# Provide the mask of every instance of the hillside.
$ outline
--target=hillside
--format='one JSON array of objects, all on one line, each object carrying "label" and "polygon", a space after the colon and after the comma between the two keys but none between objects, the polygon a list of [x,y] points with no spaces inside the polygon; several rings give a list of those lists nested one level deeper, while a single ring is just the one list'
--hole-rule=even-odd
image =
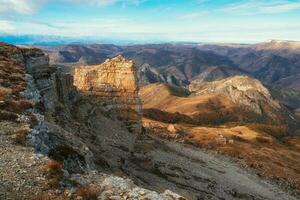
[{"label": "hillside", "polygon": [[265,177],[270,177],[281,180],[285,180],[299,188],[300,177],[297,171],[299,155],[298,150],[300,139],[292,136],[292,132],[287,129],[287,120],[294,121],[294,118],[289,119],[289,115],[285,109],[273,98],[268,90],[257,80],[242,76],[237,76],[218,81],[194,83],[190,85],[190,92],[183,88],[162,84],[152,84],[142,87],[140,93],[143,105],[143,124],[149,134],[180,143],[191,145],[200,148],[210,149],[229,156],[237,160],[246,166],[256,169],[258,174]]}]

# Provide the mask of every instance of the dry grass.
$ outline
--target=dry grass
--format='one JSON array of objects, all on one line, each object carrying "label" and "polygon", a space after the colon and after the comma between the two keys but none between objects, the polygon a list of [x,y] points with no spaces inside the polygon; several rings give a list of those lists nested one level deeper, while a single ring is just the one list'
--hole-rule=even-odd
[{"label": "dry grass", "polygon": [[47,180],[47,183],[46,183],[49,188],[57,188],[59,185],[61,181],[62,180],[58,177],[53,177],[55,178],[51,178]]},{"label": "dry grass", "polygon": [[0,120],[4,120],[15,121],[18,117],[19,116],[15,113],[9,112],[2,110],[0,110]]},{"label": "dry grass", "polygon": [[49,171],[49,174],[53,176],[60,175],[62,174],[62,164],[59,162],[54,160],[50,160],[47,162],[46,169],[48,173]]},{"label": "dry grass", "polygon": [[28,109],[33,108],[33,103],[31,101],[24,99],[22,99],[20,100],[7,102],[6,105],[5,110],[16,113],[21,113]]},{"label": "dry grass", "polygon": [[62,165],[60,162],[53,160],[49,160],[45,165],[46,175],[47,179],[45,181],[43,185],[43,188],[46,190],[58,188],[58,187],[60,184],[63,172],[62,171]]},{"label": "dry grass", "polygon": [[275,137],[271,136],[269,131],[258,131],[248,127],[235,125],[236,126],[205,127],[195,126],[187,124],[176,124],[177,129],[182,131],[185,133],[179,141],[165,134],[170,134],[167,130],[169,124],[143,118],[143,124],[149,134],[153,134],[171,140],[181,142],[192,145],[196,147],[210,149],[231,157],[236,158],[242,163],[256,169],[260,175],[269,177],[282,179],[288,181],[299,189],[300,189],[300,137],[292,137],[285,139],[276,139]]},{"label": "dry grass", "polygon": [[281,125],[282,126],[276,125],[258,124],[252,124],[248,125],[251,129],[256,131],[265,133],[270,135],[274,137],[279,139],[284,137],[288,135],[289,131],[287,126]]},{"label": "dry grass", "polygon": [[20,144],[25,146],[27,142],[27,137],[30,131],[31,130],[25,129],[20,129],[16,131],[14,141],[16,144]]},{"label": "dry grass", "polygon": [[100,193],[97,189],[97,188],[92,186],[88,186],[86,187],[82,187],[77,190],[76,195],[82,197],[83,199],[84,200],[97,200],[99,195],[100,195]]},{"label": "dry grass", "polygon": [[70,198],[62,196],[58,196],[54,194],[50,194],[49,192],[46,192],[44,193],[32,198],[34,200],[69,200]]},{"label": "dry grass", "polygon": [[0,86],[0,101],[4,101],[6,98],[8,96],[12,94],[12,89],[3,87]]}]

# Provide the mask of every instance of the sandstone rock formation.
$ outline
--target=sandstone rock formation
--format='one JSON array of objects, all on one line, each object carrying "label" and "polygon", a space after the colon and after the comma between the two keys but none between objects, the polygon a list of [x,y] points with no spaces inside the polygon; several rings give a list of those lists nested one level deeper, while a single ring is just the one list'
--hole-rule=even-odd
[{"label": "sandstone rock formation", "polygon": [[75,69],[74,80],[74,84],[78,89],[80,91],[87,95],[91,95],[99,100],[97,103],[101,103],[105,111],[111,113],[115,113],[116,117],[124,122],[130,130],[137,133],[141,131],[141,103],[138,94],[138,89],[136,72],[134,64],[131,60],[126,60],[121,56],[119,56],[114,58],[106,60],[103,64],[91,66],[82,66]]}]

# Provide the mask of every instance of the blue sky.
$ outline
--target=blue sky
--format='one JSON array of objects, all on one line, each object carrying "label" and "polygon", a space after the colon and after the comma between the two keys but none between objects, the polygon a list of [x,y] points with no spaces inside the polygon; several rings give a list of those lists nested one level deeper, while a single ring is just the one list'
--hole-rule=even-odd
[{"label": "blue sky", "polygon": [[45,35],[71,37],[106,38],[142,41],[183,41],[206,42],[224,42],[249,43],[265,41],[269,39],[296,40],[300,40],[300,0],[215,0],[211,1],[207,0],[0,0],[0,34],[17,35]]}]

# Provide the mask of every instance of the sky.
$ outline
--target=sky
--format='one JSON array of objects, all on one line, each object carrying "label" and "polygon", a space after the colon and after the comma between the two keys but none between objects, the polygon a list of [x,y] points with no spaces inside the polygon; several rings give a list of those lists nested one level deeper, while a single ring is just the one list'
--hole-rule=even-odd
[{"label": "sky", "polygon": [[249,43],[262,42],[270,39],[287,40],[300,40],[300,0],[0,0],[0,35],[33,35],[61,37],[98,39],[105,38],[120,40],[147,42],[159,41],[164,42],[172,41],[185,42],[227,43]]}]

